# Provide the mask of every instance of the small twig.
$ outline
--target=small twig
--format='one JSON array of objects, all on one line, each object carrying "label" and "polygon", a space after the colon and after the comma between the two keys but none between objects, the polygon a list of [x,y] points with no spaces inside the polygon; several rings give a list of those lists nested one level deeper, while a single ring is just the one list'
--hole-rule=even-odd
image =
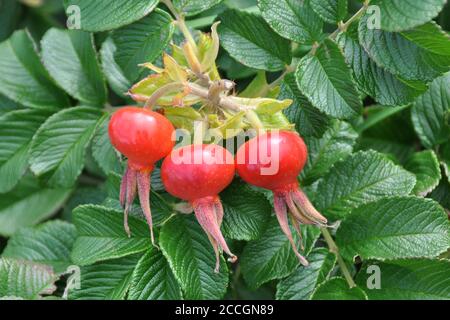
[{"label": "small twig", "polygon": [[329,37],[330,37],[330,39],[334,40],[341,31],[346,31],[351,24],[358,19],[364,14],[368,7],[370,2],[370,0],[366,0],[363,5],[358,12],[349,19],[348,21],[344,23],[340,22],[339,24],[339,28],[334,31]]},{"label": "small twig", "polygon": [[253,110],[255,107],[240,104],[233,101],[230,97],[220,94],[216,101],[211,101],[209,91],[208,89],[193,83],[185,83],[186,87],[189,89],[190,93],[199,97],[212,103],[216,102],[217,105],[226,109],[238,112],[243,111]]},{"label": "small twig", "polygon": [[356,287],[356,285],[345,263],[345,262],[339,253],[339,250],[331,235],[328,230],[324,227],[320,228],[320,229],[329,248],[330,252],[334,253],[336,255],[338,264],[344,277],[346,280],[350,288]]}]

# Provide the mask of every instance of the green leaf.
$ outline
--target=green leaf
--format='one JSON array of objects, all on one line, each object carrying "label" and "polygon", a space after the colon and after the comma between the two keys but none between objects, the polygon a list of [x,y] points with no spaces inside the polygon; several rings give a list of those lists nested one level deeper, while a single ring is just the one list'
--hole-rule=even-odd
[{"label": "green leaf", "polygon": [[42,109],[27,109],[23,110],[12,111],[0,117],[0,175],[2,178],[0,181],[0,193],[4,193],[9,191],[15,187],[24,174],[28,166],[30,144],[33,136],[40,126],[52,113],[51,111]]},{"label": "green leaf", "polygon": [[[257,241],[249,241],[246,245],[240,257],[241,269],[246,283],[252,288],[257,288],[268,281],[285,277],[293,272],[299,264],[299,260],[295,255],[287,238],[281,229],[275,216],[272,216],[263,235]],[[320,233],[318,228],[311,226],[302,226],[302,235],[305,249],[303,254],[307,255],[312,248]],[[292,231],[295,241],[299,244],[299,237],[293,229]]]},{"label": "green leaf", "polygon": [[373,0],[370,4],[378,7],[380,15],[377,19],[381,19],[381,29],[389,31],[400,31],[410,29],[425,23],[436,17],[443,8],[447,0],[429,0],[425,1],[405,0]]},{"label": "green leaf", "polygon": [[61,108],[69,105],[69,101],[63,91],[58,88],[42,64],[36,50],[36,47],[28,32],[22,31],[17,31],[7,40],[0,44],[0,81],[2,84],[0,87],[0,93],[17,102],[23,105],[36,108]]},{"label": "green leaf", "polygon": [[53,272],[50,267],[38,264],[23,261],[19,261],[12,259],[0,258],[0,297],[6,298],[11,297],[26,299],[28,300],[41,298],[41,295],[48,294],[52,294],[56,289],[54,283],[57,279],[57,277]]},{"label": "green leaf", "polygon": [[359,115],[361,111],[362,103],[357,91],[353,83],[350,69],[347,65],[343,55],[336,43],[327,38],[317,50],[315,54],[310,54],[301,59],[296,72],[297,83],[301,91],[310,101],[316,108],[329,115],[338,118],[351,118]]},{"label": "green leaf", "polygon": [[324,248],[317,248],[310,253],[307,258],[310,264],[308,267],[300,266],[288,277],[280,281],[277,286],[276,299],[279,300],[305,300],[310,299],[312,294],[317,286],[327,280],[336,262],[336,256]]},{"label": "green leaf", "polygon": [[181,289],[167,261],[160,251],[156,250],[155,248],[151,248],[139,261],[132,275],[130,289],[128,298],[132,300],[181,300]]},{"label": "green leaf", "polygon": [[441,178],[441,172],[438,159],[435,153],[430,150],[420,152],[416,153],[405,163],[405,168],[416,175],[416,184],[413,190],[414,193],[419,195],[424,196],[431,192],[438,185]]},{"label": "green leaf", "polygon": [[224,259],[221,259],[220,273],[214,273],[215,263],[215,255],[212,247],[205,233],[193,216],[186,217],[176,216],[164,224],[161,230],[160,237],[160,244],[163,254],[167,259],[172,270],[183,290],[185,299],[219,299],[223,297],[226,291],[228,283],[228,269]]},{"label": "green leaf", "polygon": [[70,194],[71,190],[63,189],[51,189],[42,186],[34,179],[26,175],[13,190],[0,196],[0,235],[5,236],[11,236],[22,227],[27,227],[32,226],[49,217],[56,213],[66,201]]},{"label": "green leaf", "polygon": [[314,136],[315,137],[321,137],[329,125],[329,120],[327,116],[311,105],[311,104],[305,96],[299,90],[293,73],[289,73],[285,77],[282,83],[280,92],[278,98],[279,100],[289,99],[293,100],[293,104],[283,111],[289,121],[295,123],[296,130],[304,137]]},{"label": "green leaf", "polygon": [[110,30],[129,24],[140,19],[150,13],[155,8],[158,3],[158,0],[148,0],[144,1],[140,0],[117,0],[112,3],[108,0],[98,0],[94,1],[88,0],[64,0],[64,6],[65,6],[69,21],[78,19],[81,24],[81,29],[94,32]]},{"label": "green leaf", "polygon": [[384,300],[388,299],[397,300],[411,300],[415,299],[420,300],[450,300],[450,261],[446,260],[414,259],[407,260],[402,260],[383,262],[379,262],[375,261],[364,264],[356,278],[357,283],[364,287],[371,283],[371,279],[367,279],[374,273],[367,268],[373,266],[378,267],[381,274],[381,288],[377,289],[365,290],[370,300]]},{"label": "green leaf", "polygon": [[103,43],[100,51],[101,57],[101,62],[102,68],[109,85],[114,92],[120,96],[125,98],[125,94],[129,89],[132,85],[132,82],[126,78],[124,74],[120,67],[117,63],[114,58],[115,52],[117,51],[117,47],[110,36]]},{"label": "green leaf", "polygon": [[345,19],[348,13],[348,0],[311,0],[311,6],[314,11],[325,21],[331,24],[336,24],[341,21]]},{"label": "green leaf", "polygon": [[225,236],[232,239],[241,240],[251,240],[258,239],[264,231],[272,211],[272,206],[264,195],[257,192],[248,185],[241,182],[236,181],[223,192],[220,195],[224,209],[225,214],[222,228]]},{"label": "green leaf", "polygon": [[173,4],[175,7],[179,12],[183,12],[186,16],[192,16],[202,12],[210,8],[215,6],[223,1],[224,0],[173,0]]},{"label": "green leaf", "polygon": [[7,245],[2,254],[2,257],[15,259],[32,261],[38,263],[52,266],[57,273],[64,272],[69,265],[71,265],[70,254],[74,242],[76,237],[76,230],[74,226],[66,222],[58,220],[53,220],[32,228],[25,228],[21,229],[9,239]]},{"label": "green leaf", "polygon": [[405,31],[401,33],[404,37],[418,44],[439,55],[443,55],[450,56],[450,38],[449,34],[442,30],[440,26],[433,21],[430,22],[413,29]]},{"label": "green leaf", "polygon": [[77,229],[78,236],[75,242],[71,256],[73,261],[77,264],[82,265],[88,265],[98,261],[118,258],[141,252],[151,246],[149,227],[144,221],[133,216],[129,216],[129,224],[131,232],[131,237],[128,237],[123,226],[123,212],[99,206],[91,205],[85,205],[77,207],[73,212],[73,222]]},{"label": "green leaf", "polygon": [[329,128],[321,138],[307,138],[306,143],[308,147],[308,159],[305,167],[302,172],[301,179],[304,186],[312,183],[322,177],[337,162],[344,159],[352,153],[354,145],[358,136],[350,124],[338,120],[334,120]]},{"label": "green leaf", "polygon": [[336,234],[336,241],[342,255],[350,260],[358,255],[363,259],[395,259],[421,257],[434,257],[447,250],[450,246],[449,230],[450,226],[446,213],[437,203],[429,199],[410,197],[393,197],[391,198],[383,198],[375,202],[364,205],[353,210],[342,223]]},{"label": "green leaf", "polygon": [[406,36],[401,33],[396,33],[384,31],[373,28],[369,28],[368,15],[366,15],[361,18],[359,25],[359,39],[361,44],[372,60],[376,62],[378,66],[382,67],[402,79],[414,81],[423,81],[428,82],[448,71],[450,66],[450,56],[435,53],[435,45],[424,41],[418,42],[409,40]]},{"label": "green leaf", "polygon": [[426,89],[419,89],[399,79],[387,70],[380,67],[372,60],[362,46],[358,43],[358,32],[357,28],[350,28],[349,31],[339,34],[337,40],[338,44],[343,50],[347,62],[352,68],[354,78],[360,90],[366,94],[374,98],[378,103],[386,105],[404,105],[411,102]]},{"label": "green leaf", "polygon": [[282,38],[272,31],[269,26],[262,17],[253,14],[235,10],[228,10],[220,15],[221,24],[218,29],[221,45],[232,57],[248,67],[270,71],[277,71],[282,69],[291,62],[290,45],[289,41]]},{"label": "green leaf", "polygon": [[41,42],[43,63],[50,74],[58,83],[65,90],[73,97],[89,105],[98,106],[102,106],[106,100],[106,89],[104,79],[98,63],[92,34],[78,30],[63,30],[52,28],[46,32]]},{"label": "green leaf", "polygon": [[414,187],[416,180],[413,174],[396,165],[391,161],[382,155],[374,151],[370,151],[364,152],[360,151],[352,155],[345,160],[338,163],[327,173],[319,183],[316,193],[316,202],[317,208],[329,218],[336,219],[341,219],[346,217],[352,209],[366,203],[371,202],[390,195],[408,195]]},{"label": "green leaf", "polygon": [[106,175],[111,171],[118,172],[122,172],[122,166],[120,162],[119,156],[113,147],[110,142],[108,131],[108,126],[110,117],[105,117],[102,122],[98,125],[97,129],[92,139],[92,154],[97,163]]},{"label": "green leaf", "polygon": [[83,168],[85,159],[85,152],[88,145],[103,114],[102,110],[86,107],[75,107],[60,111],[49,118],[38,130],[32,141],[30,155],[30,168],[37,176],[49,173],[49,182],[51,185],[68,187],[73,185]]},{"label": "green leaf", "polygon": [[436,145],[446,142],[450,139],[450,127],[445,122],[445,115],[450,109],[450,72],[443,76],[434,80],[430,85],[428,91],[417,99],[412,109],[411,114],[414,128],[418,135],[424,146],[431,148]]},{"label": "green leaf", "polygon": [[141,255],[131,255],[119,259],[104,261],[88,266],[82,267],[80,270],[81,280],[80,285],[80,289],[72,289],[69,293],[68,299],[73,300],[123,300],[130,286],[132,274]]},{"label": "green leaf", "polygon": [[263,17],[273,29],[282,36],[288,39],[298,42],[311,44],[316,41],[319,41],[322,34],[323,23],[312,9],[310,4],[310,0],[301,1],[283,0],[259,0],[258,5]]},{"label": "green leaf", "polygon": [[312,300],[367,300],[368,298],[366,293],[362,289],[358,287],[350,288],[347,282],[343,278],[337,277],[331,279],[319,286],[313,294]]},{"label": "green leaf", "polygon": [[168,44],[172,36],[174,29],[171,16],[164,11],[157,9],[148,16],[132,24],[113,31],[111,37],[116,49],[114,52],[114,60],[121,69],[126,78],[133,82],[138,81],[144,70],[144,69],[137,65],[148,62],[153,62],[156,58],[160,56],[163,50]]}]

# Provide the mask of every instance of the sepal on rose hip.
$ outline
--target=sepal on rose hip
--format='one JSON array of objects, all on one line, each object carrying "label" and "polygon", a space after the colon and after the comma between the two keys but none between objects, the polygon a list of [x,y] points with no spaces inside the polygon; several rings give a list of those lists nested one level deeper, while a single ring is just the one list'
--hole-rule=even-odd
[{"label": "sepal on rose hip", "polygon": [[233,263],[237,261],[237,257],[230,250],[222,234],[220,229],[223,219],[224,212],[222,204],[218,196],[213,196],[211,197],[207,197],[195,200],[192,203],[197,220],[207,235],[213,247],[216,257],[216,263],[215,272],[218,273],[220,265],[220,251],[223,251],[228,254],[230,258],[228,260]]}]

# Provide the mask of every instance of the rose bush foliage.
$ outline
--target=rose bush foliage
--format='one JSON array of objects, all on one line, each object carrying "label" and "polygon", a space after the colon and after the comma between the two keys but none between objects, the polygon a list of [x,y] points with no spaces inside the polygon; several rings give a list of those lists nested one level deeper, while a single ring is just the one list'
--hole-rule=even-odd
[{"label": "rose bush foliage", "polygon": [[[0,297],[35,299],[58,297],[81,299],[450,299],[450,226],[448,218],[450,207],[450,7],[445,0],[375,0],[369,1],[335,0],[228,0],[140,1],[72,0],[39,2],[2,0],[0,8]],[[222,232],[239,260],[234,266],[222,259],[221,273],[214,273],[215,257],[207,237],[193,217],[179,212],[179,201],[164,191],[158,167],[152,173],[151,205],[158,249],[152,246],[146,222],[136,202],[130,215],[131,238],[124,231],[119,195],[120,178],[127,164],[110,145],[107,130],[110,114],[119,107],[136,103],[131,98],[147,97],[150,86],[138,87],[157,68],[164,67],[163,52],[183,60],[178,49],[187,33],[198,43],[209,45],[207,32],[217,36],[221,46],[216,64],[218,74],[235,82],[238,97],[293,100],[270,114],[258,114],[265,127],[294,127],[304,138],[309,151],[307,166],[297,179],[317,209],[333,223],[329,231],[310,226],[302,228],[304,251],[311,265],[301,266],[274,217],[271,194],[236,180],[220,194],[225,211]],[[205,116],[194,107],[166,109],[166,115],[175,125],[192,131],[194,122]],[[373,265],[381,270],[381,289],[368,289]],[[217,128],[243,128],[249,123],[234,117]],[[80,289],[70,289],[70,274],[79,267]],[[65,29],[66,18],[73,26],[79,13],[81,29]],[[182,30],[185,20],[190,31]]]}]

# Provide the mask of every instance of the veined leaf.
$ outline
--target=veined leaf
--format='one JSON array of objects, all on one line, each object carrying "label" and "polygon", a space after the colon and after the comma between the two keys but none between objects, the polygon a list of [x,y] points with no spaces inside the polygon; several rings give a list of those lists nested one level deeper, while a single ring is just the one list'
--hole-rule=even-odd
[{"label": "veined leaf", "polygon": [[115,52],[117,51],[117,47],[111,37],[108,37],[103,43],[100,51],[102,63],[102,68],[109,85],[113,91],[121,97],[125,97],[126,93],[132,85],[131,81],[127,79],[120,67],[117,63],[114,58]]},{"label": "veined leaf", "polygon": [[0,87],[0,93],[17,102],[23,105],[36,108],[61,108],[69,105],[69,101],[63,91],[58,88],[42,64],[36,50],[35,45],[27,31],[17,31],[7,40],[0,44],[0,81],[2,84]]},{"label": "veined leaf", "polygon": [[336,256],[324,248],[318,248],[311,251],[307,258],[310,264],[308,267],[300,266],[288,277],[280,281],[277,286],[276,298],[279,300],[305,300],[310,299],[316,287],[327,280],[336,262]]},{"label": "veined leaf", "polygon": [[324,283],[319,286],[313,294],[312,300],[367,300],[368,298],[366,293],[362,289],[358,287],[350,288],[348,284],[344,278],[337,277],[331,279]]},{"label": "veined leaf", "polygon": [[336,43],[327,38],[317,50],[315,54],[310,54],[301,59],[296,72],[297,83],[301,91],[316,108],[329,115],[338,118],[351,118],[359,115],[361,111],[362,103],[358,93],[353,83],[350,69],[347,65],[343,55]]},{"label": "veined leaf", "polygon": [[224,0],[173,0],[173,4],[177,10],[184,13],[187,16],[192,16],[200,13],[222,2]]},{"label": "veined leaf", "polygon": [[[415,299],[420,300],[446,300],[450,299],[450,261],[446,260],[416,259],[409,259],[407,260],[401,260],[382,262],[373,261],[365,263],[356,278],[357,283],[364,287],[371,281],[368,277],[372,276],[374,266],[379,268],[381,275],[381,288],[375,288],[372,290],[365,290],[370,300],[384,300],[388,299],[403,300],[411,300]],[[372,271],[367,270],[370,266]]]},{"label": "veined leaf", "polygon": [[357,28],[351,28],[346,32],[338,34],[337,42],[343,50],[346,60],[352,68],[353,74],[359,89],[366,94],[370,95],[379,103],[385,105],[404,105],[410,103],[426,89],[419,89],[398,78],[394,75],[376,64],[369,56],[358,41],[358,32]]},{"label": "veined leaf", "polygon": [[316,204],[318,208],[326,217],[334,219],[342,219],[346,217],[352,209],[366,203],[371,202],[390,195],[408,195],[414,187],[416,180],[413,174],[396,165],[391,161],[382,155],[374,151],[369,151],[365,152],[358,152],[352,155],[345,160],[338,163],[327,173],[319,183],[316,193]]},{"label": "veined leaf", "polygon": [[130,289],[128,298],[134,300],[181,300],[181,289],[167,261],[160,251],[156,250],[155,248],[151,248],[138,262],[132,276]]},{"label": "veined leaf", "polygon": [[0,196],[0,235],[5,236],[11,236],[22,227],[27,227],[32,226],[49,217],[56,213],[66,201],[70,194],[71,190],[59,188],[60,189],[51,189],[41,186],[36,180],[26,175],[13,190]]},{"label": "veined leaf", "polygon": [[148,16],[132,24],[113,31],[111,37],[116,49],[114,52],[114,60],[121,69],[126,78],[133,82],[137,81],[142,74],[144,69],[138,65],[144,63],[153,62],[156,58],[160,56],[163,50],[168,44],[174,30],[171,16],[163,10],[157,9]]},{"label": "veined leaf", "polygon": [[263,194],[257,192],[247,185],[240,182],[235,182],[230,186],[220,195],[225,212],[223,224],[222,228],[225,236],[232,239],[243,240],[251,240],[258,239],[263,233],[272,212],[272,206]]},{"label": "veined leaf", "polygon": [[301,174],[301,179],[303,184],[310,184],[324,175],[335,163],[344,159],[352,153],[354,145],[358,136],[350,124],[338,120],[334,120],[329,128],[320,139],[318,138],[307,138],[306,143],[308,147],[308,159],[306,165]]},{"label": "veined leaf", "polygon": [[432,52],[437,53],[435,54],[450,56],[450,36],[437,24],[433,21],[430,22],[410,30],[404,31],[401,34],[406,38],[417,44],[426,48]]},{"label": "veined leaf", "polygon": [[76,237],[76,230],[74,226],[66,222],[57,220],[53,220],[32,228],[25,228],[21,229],[10,238],[7,245],[2,254],[2,257],[15,259],[32,261],[38,263],[52,266],[56,272],[64,272],[71,263],[70,257],[70,253]]},{"label": "veined leaf", "polygon": [[24,261],[20,261],[12,259],[0,258],[0,296],[5,298],[10,297],[26,299],[39,299],[45,294],[52,294],[56,289],[54,283],[57,279],[51,268],[47,266]]},{"label": "veined leaf", "polygon": [[73,23],[80,23],[81,29],[94,32],[110,30],[129,24],[140,19],[148,14],[157,6],[158,2],[157,0],[148,0],[144,1],[140,0],[116,0],[112,2],[108,0],[98,0],[94,1],[88,0],[64,0],[64,4],[69,21]]},{"label": "veined leaf", "polygon": [[450,56],[434,53],[436,44],[422,41],[420,42],[412,41],[402,34],[369,28],[368,21],[368,16],[367,14],[361,18],[359,25],[359,41],[372,60],[379,66],[384,68],[393,74],[400,77],[405,80],[429,82],[448,71],[450,68]]},{"label": "veined leaf", "polygon": [[431,150],[428,150],[416,153],[405,163],[405,168],[416,175],[416,184],[413,190],[414,193],[424,196],[431,192],[438,185],[441,178],[441,172],[438,159],[435,153]]},{"label": "veined leaf", "polygon": [[381,29],[389,31],[400,31],[413,28],[429,21],[438,15],[446,3],[446,0],[428,0],[424,1],[406,0],[374,0],[370,2],[370,4],[378,7],[380,12],[380,17],[376,17],[381,20]]},{"label": "veined leaf", "polygon": [[100,262],[89,266],[85,266],[80,269],[81,280],[80,283],[80,289],[72,289],[69,293],[68,299],[73,300],[123,300],[130,286],[132,274],[141,255],[137,254],[116,259]]},{"label": "veined leaf", "polygon": [[93,106],[102,106],[106,100],[106,88],[103,76],[98,63],[93,41],[93,36],[86,32],[78,30],[63,30],[51,28],[44,36],[41,42],[43,63],[50,74],[70,95],[83,102]]},{"label": "veined leaf", "polygon": [[40,126],[52,113],[52,111],[43,109],[25,109],[10,112],[0,117],[0,175],[2,178],[0,181],[0,193],[4,193],[9,191],[15,187],[25,172],[28,166],[30,144],[33,136]]},{"label": "veined leaf", "polygon": [[383,198],[375,202],[364,205],[353,210],[342,223],[336,234],[336,240],[342,254],[350,260],[358,255],[364,259],[395,259],[421,257],[434,257],[447,250],[450,246],[450,238],[449,234],[450,226],[446,213],[437,203],[431,200],[412,197],[394,197],[390,198]]},{"label": "veined leaf", "polygon": [[450,109],[450,72],[443,76],[434,80],[430,85],[428,91],[426,92],[416,100],[411,112],[414,127],[423,145],[429,148],[447,141],[450,139],[450,128],[445,122],[445,115]]},{"label": "veined leaf", "polygon": [[144,251],[151,246],[149,226],[144,221],[133,216],[129,216],[129,224],[131,232],[131,237],[128,237],[123,226],[123,214],[122,212],[100,206],[88,205],[77,207],[73,212],[73,222],[77,229],[78,236],[75,242],[71,256],[73,261],[80,265],[88,265],[93,263],[99,261],[123,257]]},{"label": "veined leaf", "polygon": [[310,0],[299,1],[285,0],[274,1],[272,0],[259,0],[258,5],[263,17],[273,29],[282,36],[293,41],[310,44],[316,41],[319,41],[322,34],[323,23],[312,9],[310,4]]},{"label": "veined leaf", "polygon": [[345,19],[348,13],[348,0],[311,0],[311,6],[314,11],[325,21],[331,24],[336,24],[341,21]]},{"label": "veined leaf", "polygon": [[103,114],[102,110],[86,107],[75,107],[60,111],[49,118],[39,129],[33,138],[30,153],[30,160],[31,170],[37,175],[42,175],[46,173],[50,173],[49,182],[52,185],[69,187],[74,184],[84,165],[85,157],[85,151]]},{"label": "veined leaf", "polygon": [[98,126],[96,131],[92,139],[92,154],[97,163],[106,175],[111,171],[118,172],[122,172],[122,166],[119,160],[119,156],[111,144],[108,133],[108,126],[110,117],[103,117],[101,122]]},{"label": "veined leaf", "polygon": [[292,105],[287,108],[283,111],[289,121],[295,123],[296,130],[304,137],[314,136],[315,137],[321,137],[329,125],[329,120],[327,116],[311,105],[311,104],[305,96],[299,90],[293,73],[289,73],[285,77],[281,86],[281,90],[278,97],[279,100],[288,99],[294,100],[293,101]]},{"label": "veined leaf", "polygon": [[[276,218],[272,216],[263,235],[257,240],[248,242],[245,247],[240,257],[241,265],[243,276],[247,284],[252,288],[256,288],[271,280],[278,279],[285,277],[294,271],[299,264],[299,260],[295,255],[287,238],[282,231]],[[318,227],[306,226],[302,226],[302,235],[305,249],[303,254],[307,255],[312,248],[320,233]],[[299,245],[299,237],[293,229],[292,232],[295,240]]]},{"label": "veined leaf", "polygon": [[172,270],[183,290],[185,299],[221,299],[225,293],[228,283],[228,269],[224,259],[221,259],[220,273],[214,273],[215,263],[215,255],[212,247],[206,235],[194,217],[186,217],[176,216],[164,224],[161,230],[160,239],[160,244],[163,254],[167,259]]},{"label": "veined leaf", "polygon": [[228,53],[234,58],[243,64],[249,67],[270,71],[277,71],[282,69],[291,62],[290,47],[289,41],[275,34],[263,18],[249,13],[232,10],[228,10],[220,15],[221,23],[218,28],[221,44]]}]

